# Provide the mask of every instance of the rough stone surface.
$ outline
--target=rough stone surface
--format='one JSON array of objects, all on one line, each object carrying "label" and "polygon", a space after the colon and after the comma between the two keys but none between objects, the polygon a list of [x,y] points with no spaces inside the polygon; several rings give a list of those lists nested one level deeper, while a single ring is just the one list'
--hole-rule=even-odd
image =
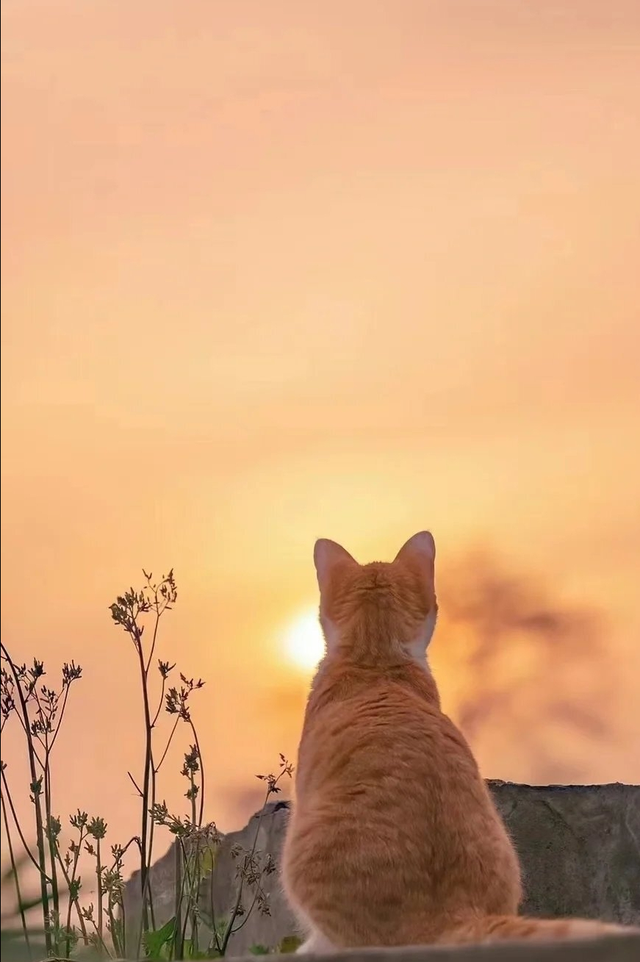
[{"label": "rough stone surface", "polygon": [[[631,935],[621,938],[608,938],[590,941],[537,944],[533,943],[510,943],[456,947],[417,947],[353,951],[332,955],[331,962],[637,962],[640,957],[640,935]],[[322,957],[308,955],[305,959],[314,960]],[[279,956],[283,961],[287,956]]]},{"label": "rough stone surface", "polygon": [[621,785],[536,787],[500,782],[489,782],[490,787],[520,855],[524,876],[525,898],[521,910],[522,914],[551,917],[578,916],[638,924],[640,920],[640,786]]},{"label": "rough stone surface", "polygon": [[[535,787],[490,780],[489,785],[519,853],[523,867],[525,891],[522,913],[547,917],[578,916],[640,924],[640,786],[621,785]],[[260,916],[256,911],[232,939],[229,948],[230,955],[245,955],[254,944],[276,947],[283,937],[295,933],[295,925],[284,899],[276,873],[266,878],[264,887],[270,894],[271,916]],[[213,899],[217,918],[226,914],[233,903],[235,883],[231,848],[237,844],[250,850],[259,820],[256,814],[243,830],[224,836],[210,890],[204,897],[205,906]],[[152,883],[157,925],[172,916],[175,850],[171,850],[152,867]],[[257,848],[278,859],[285,833],[289,807],[285,801],[270,805],[261,819]],[[596,942],[587,950],[583,942],[574,956],[564,945],[563,961],[640,960],[640,953],[614,941],[601,948]],[[505,954],[506,947],[491,947],[491,958],[505,962],[543,958],[555,962],[554,950],[533,950],[518,945]],[[139,889],[134,876],[125,889],[125,907],[129,922],[139,913]],[[451,957],[442,950],[430,950],[429,962]],[[402,957],[421,959],[423,954],[402,950]],[[457,950],[456,961],[467,959],[467,950]],[[363,952],[348,956],[352,959],[364,959]],[[379,959],[369,952],[366,959]]]},{"label": "rough stone surface", "polygon": [[[270,853],[278,863],[284,840],[290,804],[285,801],[270,804],[261,820],[258,812],[242,830],[225,836],[221,848],[213,881],[213,895],[217,915],[228,913],[230,880],[234,878],[234,866],[230,851],[233,845],[239,844],[245,849],[251,849],[258,824],[260,824],[257,847],[260,851]],[[246,954],[250,947],[257,944],[272,947],[278,946],[283,938],[296,933],[296,926],[280,885],[279,872],[275,873],[264,880],[264,887],[269,895],[270,915],[260,915],[257,911],[252,914],[246,925],[231,938],[230,953],[234,955]]]}]

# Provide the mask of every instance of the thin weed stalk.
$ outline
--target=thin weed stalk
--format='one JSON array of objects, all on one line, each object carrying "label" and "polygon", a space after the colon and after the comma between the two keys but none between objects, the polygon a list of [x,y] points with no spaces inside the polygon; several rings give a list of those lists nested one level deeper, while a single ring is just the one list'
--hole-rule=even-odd
[{"label": "thin weed stalk", "polygon": [[14,690],[18,697],[19,705],[18,715],[25,735],[29,768],[31,779],[31,800],[34,806],[34,813],[36,834],[37,858],[39,873],[41,902],[47,955],[52,955],[53,949],[51,933],[47,866],[45,850],[45,837],[43,817],[40,799],[41,795],[42,775],[38,776],[37,768],[39,759],[35,749],[27,701],[34,689],[37,679],[43,672],[41,663],[34,662],[34,666],[26,697],[23,688],[23,682],[26,672],[20,674],[4,644],[0,642],[0,648],[14,679]]},{"label": "thin weed stalk", "polygon": [[[267,785],[263,805],[258,818],[251,848],[248,854],[244,855],[239,875],[239,884],[235,902],[221,941],[220,951],[222,955],[226,953],[231,936],[245,925],[257,903],[263,902],[268,913],[268,908],[262,886],[262,876],[273,870],[274,866],[269,857],[266,865],[257,870],[256,861],[256,853],[260,831],[270,796],[281,791],[279,782],[285,775],[290,777],[294,768],[288,763],[284,756],[280,755],[280,771],[278,775],[256,776],[261,780],[266,781]],[[245,917],[241,923],[236,927],[235,922],[241,912],[243,891],[245,882],[253,883],[255,888],[253,901],[248,913],[243,913]]]},{"label": "thin weed stalk", "polygon": [[[172,571],[157,584],[152,583],[152,575],[143,570],[145,581],[143,589],[137,592],[132,588],[117,598],[110,608],[113,621],[127,633],[133,643],[137,661],[143,706],[144,748],[142,787],[138,787],[133,777],[129,774],[139,793],[141,800],[140,864],[141,916],[137,950],[139,954],[145,932],[149,932],[150,924],[155,927],[152,893],[150,887],[149,870],[152,863],[154,836],[154,824],[150,814],[156,803],[156,778],[158,770],[154,762],[153,732],[159,717],[167,676],[170,669],[163,673],[161,667],[162,687],[160,704],[155,713],[151,712],[149,673],[157,642],[160,621],[164,613],[170,609],[177,599],[177,590]],[[143,642],[145,627],[139,620],[149,613],[154,615],[152,640],[147,654]]]},{"label": "thin weed stalk", "polygon": [[[34,659],[32,668],[15,663],[2,643],[2,733],[10,715],[18,719],[28,760],[35,843],[30,845],[16,810],[3,763],[0,801],[24,940],[30,955],[35,945],[30,939],[26,911],[34,905],[41,905],[46,956],[50,959],[71,960],[78,942],[105,957],[123,959],[131,949],[138,958],[143,942],[148,959],[173,959],[223,956],[227,952],[231,936],[245,925],[255,908],[268,915],[268,900],[261,880],[275,869],[271,856],[258,852],[258,841],[269,796],[280,791],[279,780],[293,771],[282,755],[279,775],[260,776],[268,785],[250,850],[234,853],[238,883],[230,918],[216,920],[211,878],[212,941],[203,951],[201,900],[204,881],[213,874],[220,837],[213,822],[204,824],[205,774],[198,733],[191,714],[190,696],[205,683],[180,673],[177,685],[170,685],[169,676],[176,666],[158,658],[159,695],[150,674],[159,639],[159,624],[165,612],[171,610],[178,596],[172,570],[155,585],[151,574],[144,573],[145,582],[141,591],[128,590],[110,606],[112,620],[126,632],[134,646],[135,669],[140,685],[144,739],[141,779],[127,773],[140,799],[140,832],[124,846],[112,845],[113,864],[105,859],[106,821],[81,811],[70,818],[72,837],[66,849],[61,844],[61,823],[53,809],[53,753],[66,712],[71,683],[82,675],[75,663],[63,665],[61,689],[57,692],[40,683],[45,664]],[[156,929],[151,882],[155,833],[160,825],[167,827],[176,838],[174,918]],[[181,772],[187,783],[188,814],[183,817],[170,816],[166,804],[156,801],[160,775],[182,720],[187,726],[190,743]],[[135,841],[140,863],[140,915],[129,934],[125,910],[124,855]],[[18,843],[38,873],[40,893],[37,903],[24,904],[15,850]],[[92,859],[91,870],[97,889],[95,904],[81,904],[81,868],[86,854]],[[248,886],[253,891],[248,913],[241,903]],[[160,736],[161,716],[173,716],[165,732]],[[145,621],[151,625],[150,645],[145,644]]]},{"label": "thin weed stalk", "polygon": [[18,867],[16,862],[4,797],[0,792],[0,806],[2,809],[3,825],[4,824],[10,863],[10,873],[13,879],[16,892],[17,903],[25,945],[30,960],[33,958],[30,941],[19,877]]}]

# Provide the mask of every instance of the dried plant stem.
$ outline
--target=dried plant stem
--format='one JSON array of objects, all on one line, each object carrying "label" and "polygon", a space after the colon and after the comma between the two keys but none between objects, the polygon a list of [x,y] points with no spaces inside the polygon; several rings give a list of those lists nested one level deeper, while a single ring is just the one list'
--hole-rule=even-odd
[{"label": "dried plant stem", "polygon": [[141,864],[140,875],[142,906],[142,927],[138,949],[139,952],[143,931],[148,931],[149,923],[147,900],[149,862],[152,853],[149,848],[149,835],[150,821],[148,813],[152,804],[153,752],[151,719],[148,688],[148,677],[145,665],[142,647],[142,633],[137,628],[136,647],[139,663],[143,703],[145,734],[145,747],[142,792],[141,835]]},{"label": "dried plant stem", "polygon": [[56,841],[53,834],[51,799],[51,780],[50,757],[50,748],[47,736],[45,734],[45,748],[44,783],[45,817],[46,835],[48,841],[50,865],[51,867],[52,897],[53,909],[58,920],[59,918],[59,892],[55,853],[56,851]]},{"label": "dried plant stem", "polygon": [[120,957],[124,954],[120,943],[118,931],[118,923],[115,917],[111,897],[108,897],[107,912],[109,923],[112,942],[116,957]]},{"label": "dried plant stem", "polygon": [[173,955],[174,959],[181,959],[183,954],[182,923],[182,905],[184,878],[183,877],[183,844],[181,839],[176,839],[175,846],[175,900],[174,909],[175,923],[173,943]]},{"label": "dried plant stem", "polygon": [[181,889],[181,898],[184,899],[186,894],[186,903],[182,920],[182,929],[180,934],[181,952],[180,959],[184,954],[184,945],[186,938],[188,924],[192,915],[193,873],[193,859],[192,854],[188,854],[183,839],[181,843],[183,862],[183,881]]},{"label": "dried plant stem", "polygon": [[37,787],[39,782],[36,765],[37,753],[33,742],[28,708],[18,672],[15,665],[4,644],[0,642],[0,647],[11,670],[15,684],[15,689],[19,702],[22,721],[26,739],[29,768],[32,784],[32,798],[34,806],[41,902],[46,951],[49,956],[53,951],[50,920],[49,895],[47,884],[48,875],[47,870],[45,847],[45,837],[41,804],[40,800],[41,794]]},{"label": "dried plant stem", "polygon": [[166,758],[168,752],[174,736],[176,730],[180,720],[180,716],[177,716],[174,721],[173,725],[166,744],[160,759],[155,769],[155,773],[157,774]]},{"label": "dried plant stem", "polygon": [[[154,824],[151,814],[156,804],[156,776],[169,748],[170,740],[157,767],[154,760],[153,732],[161,712],[169,667],[162,674],[162,689],[157,709],[152,714],[150,698],[149,673],[157,643],[160,619],[177,596],[172,570],[167,577],[163,577],[158,585],[151,584],[151,575],[144,572],[146,584],[141,592],[128,591],[111,606],[112,619],[123,628],[132,640],[137,658],[143,706],[143,719],[145,735],[142,782],[140,787],[133,777],[129,775],[141,799],[140,871],[141,913],[137,951],[140,952],[144,934],[149,931],[150,923],[155,928],[153,901],[150,883],[150,870],[153,858]],[[144,625],[139,623],[139,617],[148,613],[155,615],[151,645],[146,655],[143,643]]]},{"label": "dried plant stem", "polygon": [[13,845],[4,797],[0,791],[0,802],[5,830],[12,874],[16,891],[17,901],[25,943],[30,961],[32,958],[32,953],[27,924],[24,909],[24,903],[22,897],[17,864],[15,858]]},{"label": "dried plant stem", "polygon": [[120,902],[121,924],[122,941],[121,956],[126,959],[127,956],[127,941],[126,934],[127,930],[126,925],[126,915],[124,899]]},{"label": "dried plant stem", "polygon": [[101,934],[95,921],[91,920],[93,926],[96,934],[97,940],[98,945],[109,958],[113,958],[113,957]]},{"label": "dried plant stem", "polygon": [[[196,728],[190,716],[189,717],[189,723],[193,737],[197,755],[200,771],[199,804],[198,820],[197,821],[198,827],[202,827],[204,815],[205,789],[205,774],[204,761],[200,750],[200,746]],[[193,819],[195,823],[195,813]]]},{"label": "dried plant stem", "polygon": [[[236,900],[229,921],[226,926],[221,945],[221,954],[225,955],[230,938],[234,931],[233,927],[240,908],[244,884],[244,875],[241,875]],[[271,790],[267,789],[264,801],[257,823],[249,858],[252,859],[256,851],[259,834],[263,819],[266,806]]]},{"label": "dried plant stem", "polygon": [[[189,902],[191,910],[191,930],[192,950],[197,952],[198,942],[198,912],[199,890],[199,877],[200,851],[199,840],[197,840],[195,854],[192,853],[193,865],[193,870],[189,888]],[[194,770],[190,769],[189,772],[190,790],[191,812],[192,824],[200,826],[197,821],[196,806],[196,795],[197,789]],[[192,731],[196,731],[192,722],[191,724]]]},{"label": "dried plant stem", "polygon": [[99,836],[96,840],[96,872],[97,894],[97,930],[101,942],[103,942],[103,882],[101,856],[101,840]]},{"label": "dried plant stem", "polygon": [[[25,853],[27,857],[40,873],[40,866],[29,849],[21,827],[18,818],[13,802],[8,782],[3,768],[2,773],[2,784],[4,791],[5,802],[8,802],[13,821],[17,832]],[[50,884],[50,879],[47,875],[46,882]]]},{"label": "dried plant stem", "polygon": [[66,941],[66,955],[69,955],[71,951],[70,934],[71,930],[71,918],[74,907],[76,911],[84,943],[88,945],[88,936],[78,897],[73,895],[74,884],[76,879],[78,863],[82,844],[86,836],[83,832],[83,828],[80,826],[78,845],[74,852],[74,858],[72,864],[71,874],[69,874],[65,865],[60,855],[59,847],[56,847],[56,857],[69,891],[69,901],[67,906],[66,929],[67,934]]}]

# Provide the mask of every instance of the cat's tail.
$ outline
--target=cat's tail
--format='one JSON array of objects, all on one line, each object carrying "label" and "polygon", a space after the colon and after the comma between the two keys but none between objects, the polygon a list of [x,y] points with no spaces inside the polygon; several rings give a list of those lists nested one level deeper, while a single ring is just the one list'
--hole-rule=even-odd
[{"label": "cat's tail", "polygon": [[464,943],[518,940],[545,941],[590,939],[610,935],[620,936],[634,934],[640,935],[640,928],[592,920],[568,918],[556,919],[541,919],[529,917],[509,916],[479,916],[461,923],[443,935],[438,941],[456,944]]}]

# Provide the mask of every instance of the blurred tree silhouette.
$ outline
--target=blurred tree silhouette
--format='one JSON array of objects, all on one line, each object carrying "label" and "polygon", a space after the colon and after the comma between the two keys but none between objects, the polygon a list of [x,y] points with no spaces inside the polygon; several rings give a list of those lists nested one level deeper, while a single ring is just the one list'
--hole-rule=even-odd
[{"label": "blurred tree silhouette", "polygon": [[[568,780],[580,777],[579,746],[593,750],[593,742],[602,742],[609,732],[608,711],[614,691],[614,678],[603,641],[604,628],[602,614],[593,608],[568,606],[554,599],[541,583],[525,575],[509,573],[487,552],[477,551],[465,556],[459,563],[445,570],[438,592],[442,615],[432,661],[435,673],[447,695],[451,693],[454,706],[452,715],[474,747],[500,729],[516,742],[522,755],[528,756],[532,780]],[[562,742],[573,748],[565,751]]]}]

